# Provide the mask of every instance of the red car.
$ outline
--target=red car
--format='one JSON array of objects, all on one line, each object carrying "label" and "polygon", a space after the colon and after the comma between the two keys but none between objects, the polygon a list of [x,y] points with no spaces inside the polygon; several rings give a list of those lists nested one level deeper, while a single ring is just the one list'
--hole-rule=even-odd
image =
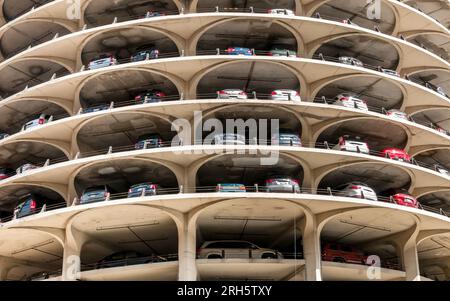
[{"label": "red car", "polygon": [[419,203],[416,198],[408,194],[402,193],[397,193],[393,195],[392,196],[392,197],[395,203],[399,205],[406,206],[410,207],[417,208],[419,207]]},{"label": "red car", "polygon": [[395,160],[397,160],[410,163],[411,161],[411,157],[403,150],[395,148],[387,148],[383,150],[381,156],[384,157]]},{"label": "red car", "polygon": [[345,263],[362,264],[366,265],[366,263],[368,256],[363,252],[351,246],[335,243],[325,243],[322,247],[322,252],[321,256],[323,261],[329,261]]}]

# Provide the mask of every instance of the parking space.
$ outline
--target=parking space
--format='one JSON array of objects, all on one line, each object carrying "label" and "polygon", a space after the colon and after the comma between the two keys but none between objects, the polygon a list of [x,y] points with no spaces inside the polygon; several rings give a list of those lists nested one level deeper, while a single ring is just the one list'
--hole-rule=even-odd
[{"label": "parking space", "polygon": [[289,69],[277,64],[260,62],[240,62],[238,63],[227,64],[207,73],[201,80],[197,88],[198,98],[212,97],[216,99],[218,91],[228,89],[239,89],[247,93],[247,98],[255,98],[252,92],[256,92],[256,97],[262,99],[272,98],[272,92],[276,90],[283,89],[293,90],[301,94],[299,80],[296,75],[292,73]]},{"label": "parking space", "polygon": [[50,2],[54,0],[25,0],[21,1],[13,0],[4,0],[3,5],[3,13],[7,20],[11,20],[25,13],[30,10],[34,7],[37,7]]},{"label": "parking space", "polygon": [[405,3],[411,6],[436,19],[446,27],[450,26],[450,7],[448,2],[442,1],[427,1],[409,0],[405,2]]},{"label": "parking space", "polygon": [[332,147],[339,142],[339,138],[345,135],[348,135],[352,137],[358,137],[368,145],[369,150],[374,151],[381,151],[386,148],[394,148],[403,149],[406,145],[408,138],[405,129],[392,123],[381,120],[373,119],[360,119],[358,120],[352,120],[340,122],[329,127],[322,132],[317,139],[317,143],[321,145],[326,141]]},{"label": "parking space", "polygon": [[450,261],[450,234],[443,234],[430,237],[421,242],[418,246],[418,252],[420,268],[422,275],[429,278],[433,280],[442,281],[447,280],[449,275]]},{"label": "parking space", "polygon": [[[79,197],[82,198],[83,194],[87,188],[98,187],[102,187],[104,193],[107,193],[111,199],[123,198],[127,198],[129,190],[134,184],[149,183],[158,185],[157,194],[177,191],[179,185],[173,172],[163,165],[151,162],[144,159],[129,159],[127,160],[120,160],[97,163],[86,168],[79,172],[75,179],[75,187]],[[107,196],[102,193],[101,198],[96,197],[90,198],[89,192],[85,194],[86,199],[85,204],[91,201],[104,201]]]},{"label": "parking space", "polygon": [[0,244],[0,255],[10,258],[10,265],[6,276],[6,280],[27,280],[33,275],[40,272],[56,270],[60,269],[62,263],[63,249],[59,241],[50,235],[43,232],[30,229],[9,229],[4,231],[0,235],[0,240],[4,242],[7,238],[8,244]]},{"label": "parking space", "polygon": [[267,54],[272,50],[278,49],[289,50],[294,56],[297,50],[297,43],[294,35],[284,27],[272,21],[254,20],[238,20],[220,23],[204,33],[198,42],[197,49],[197,54],[213,53],[218,48],[222,50],[235,47],[242,47],[255,50],[259,54]]},{"label": "parking space", "polygon": [[[401,270],[401,264],[399,256],[400,252],[393,244],[383,241],[383,238],[404,231],[414,226],[414,220],[410,215],[396,211],[384,209],[362,209],[342,214],[329,221],[324,227],[321,234],[322,250],[322,259],[326,261],[364,265],[368,256],[373,255],[379,256],[381,260],[381,266],[387,268]],[[395,219],[395,223],[390,222]]]},{"label": "parking space", "polygon": [[[86,67],[93,69],[95,65],[89,65],[89,63],[103,58],[102,55],[106,55],[114,57],[118,63],[124,63],[132,61],[144,60],[146,55],[141,56],[140,52],[145,51],[159,50],[158,57],[171,56],[178,56],[178,49],[176,45],[171,39],[159,32],[144,28],[125,28],[118,30],[114,30],[97,35],[87,42],[82,51],[82,60]],[[155,58],[156,54],[149,54],[149,58]]]},{"label": "parking space", "polygon": [[226,11],[228,10],[232,12],[235,11],[239,12],[247,10],[252,7],[258,12],[262,12],[271,9],[275,8],[288,9],[295,11],[295,0],[282,0],[274,2],[274,1],[247,0],[198,0],[197,11],[200,12],[206,12],[213,11],[217,5],[221,11]]},{"label": "parking space", "polygon": [[31,87],[50,80],[54,74],[58,77],[68,74],[69,72],[66,68],[59,64],[51,61],[30,59],[32,60],[21,61],[9,64],[0,74],[0,97],[5,98],[10,95],[22,91],[26,86]]},{"label": "parking space", "polygon": [[[166,214],[154,208],[136,205],[123,205],[118,207],[102,208],[87,211],[78,215],[73,223],[73,227],[82,232],[90,238],[82,245],[81,256],[81,266],[84,271],[90,270],[158,263],[167,262],[177,260],[178,246],[177,228],[173,220]],[[146,268],[151,270],[151,266]]]},{"label": "parking space", "polygon": [[387,164],[378,164],[362,163],[339,168],[329,173],[322,179],[319,185],[320,190],[329,187],[333,189],[342,189],[346,187],[340,187],[345,184],[355,182],[363,183],[367,186],[374,190],[376,194],[380,194],[382,195],[386,192],[392,189],[409,189],[411,181],[409,174],[404,169]]},{"label": "parking space", "polygon": [[354,76],[350,78],[338,80],[324,87],[317,93],[316,97],[326,97],[330,102],[340,95],[344,94],[348,94],[359,99],[366,101],[370,110],[381,112],[381,107],[387,110],[392,109],[399,109],[402,104],[404,96],[399,86],[385,79],[370,77],[358,76]]},{"label": "parking space", "polygon": [[[149,98],[147,102],[153,102],[173,100],[179,99],[179,93],[175,85],[167,78],[158,74],[144,71],[130,70],[122,70],[99,75],[89,80],[83,87],[80,92],[80,100],[82,108],[85,109],[101,105],[107,105],[113,102],[118,105],[122,103],[127,105],[144,103],[144,99],[135,99],[143,94],[149,93],[155,96]],[[153,94],[157,93],[163,93],[159,96]]]},{"label": "parking space", "polygon": [[[282,176],[298,182],[300,186],[303,178],[303,170],[300,164],[291,158],[280,155],[278,162],[273,165],[260,165],[262,156],[254,155],[242,155],[236,156],[228,155],[224,155],[208,162],[201,167],[197,174],[197,190],[202,190],[209,187],[214,190],[218,184],[241,184],[248,187],[249,190],[253,190],[254,185],[259,184],[263,190],[267,187],[266,181],[278,176]],[[292,187],[288,191],[292,192]]]},{"label": "parking space", "polygon": [[424,34],[422,35],[418,35],[408,39],[408,41],[426,49],[448,61],[449,60],[450,46],[448,37],[442,35],[434,34]]},{"label": "parking space", "polygon": [[3,106],[0,112],[0,132],[11,135],[20,131],[24,128],[28,128],[27,124],[33,120],[38,119],[44,115],[53,117],[52,120],[57,120],[69,116],[65,109],[53,103],[39,100],[26,100],[9,103],[11,104]]},{"label": "parking space", "polygon": [[419,202],[424,205],[432,207],[438,209],[442,208],[443,210],[448,211],[450,210],[450,191],[438,191],[440,192],[436,192],[424,195],[419,198]]},{"label": "parking space", "polygon": [[415,122],[434,128],[442,133],[449,134],[450,132],[450,118],[448,117],[449,109],[440,108],[438,109],[432,109],[420,112],[412,115],[411,117]]},{"label": "parking space", "polygon": [[425,86],[443,96],[444,97],[449,98],[450,92],[450,73],[446,70],[433,70],[431,71],[421,71],[414,74],[410,76],[410,79],[415,82]]},{"label": "parking space", "polygon": [[[257,199],[250,200],[238,199],[233,199],[213,206],[204,211],[199,217],[197,224],[198,228],[197,235],[198,260],[208,259],[208,263],[222,262],[222,260],[234,260],[239,259],[243,260],[242,264],[254,263],[255,269],[261,263],[270,263],[278,265],[282,268],[283,259],[303,259],[303,253],[301,239],[301,232],[298,228],[304,215],[302,211],[294,204],[280,199],[269,202]],[[227,271],[223,270],[222,272],[216,271],[214,277],[218,277]],[[240,279],[246,278],[246,273],[240,275]],[[214,276],[207,273],[207,279]]]},{"label": "parking space", "polygon": [[[7,186],[0,189],[0,212],[2,221],[10,221],[14,214],[14,211],[21,205],[32,200],[36,201],[33,209],[23,213],[21,217],[40,212],[44,204],[50,209],[54,207],[63,206],[65,202],[62,196],[58,193],[44,186],[24,185],[15,185],[13,186]],[[30,203],[23,207],[32,207]]]},{"label": "parking space", "polygon": [[119,22],[143,18],[149,13],[153,14],[157,13],[159,14],[154,16],[175,14],[178,13],[178,9],[172,0],[160,0],[156,1],[150,0],[135,0],[119,1],[101,0],[91,2],[86,8],[84,16],[85,21],[88,26],[100,26],[110,24],[113,22],[114,18],[117,18]]},{"label": "parking space", "polygon": [[391,44],[376,38],[369,36],[356,34],[334,39],[325,43],[315,51],[315,56],[322,54],[324,57],[340,61],[344,58],[351,58],[359,60],[357,61],[344,60],[346,64],[359,65],[363,64],[373,68],[381,67],[387,69],[396,70],[399,62],[399,55],[396,48]]},{"label": "parking space", "polygon": [[[8,58],[26,49],[30,46],[36,46],[52,39],[56,36],[54,35],[63,36],[71,32],[65,27],[55,22],[35,21],[20,23],[9,29],[2,35],[0,45],[3,56]],[[22,3],[27,1],[17,1]]]},{"label": "parking space", "polygon": [[333,1],[328,1],[317,9],[314,14],[315,15],[319,14],[321,18],[344,22],[351,22],[351,24],[373,30],[376,26],[382,32],[386,34],[391,34],[395,26],[395,16],[393,10],[384,2],[380,2],[380,17],[370,19],[369,17],[368,10],[369,4],[356,0],[331,0]]},{"label": "parking space", "polygon": [[[176,132],[171,131],[171,124],[165,120],[152,115],[141,113],[113,113],[96,118],[84,125],[78,133],[77,140],[81,153],[96,151],[106,150],[111,146],[114,148],[119,148],[123,151],[130,150],[142,149],[145,147],[136,144],[149,140],[148,147],[145,148],[155,147],[170,146],[173,137],[175,136]],[[148,135],[155,135],[151,137]]]}]

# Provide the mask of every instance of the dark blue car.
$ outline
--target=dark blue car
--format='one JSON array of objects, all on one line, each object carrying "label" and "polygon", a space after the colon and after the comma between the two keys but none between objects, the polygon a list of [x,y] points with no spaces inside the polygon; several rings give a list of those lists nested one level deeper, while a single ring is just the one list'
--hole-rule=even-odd
[{"label": "dark blue car", "polygon": [[83,109],[82,112],[83,114],[96,112],[101,111],[108,110],[110,108],[110,104],[103,104],[95,106],[94,106]]},{"label": "dark blue car", "polygon": [[152,196],[157,194],[158,186],[158,185],[150,183],[142,183],[131,186],[128,192],[128,198],[131,198],[145,196]]},{"label": "dark blue car", "polygon": [[160,135],[158,134],[147,134],[139,137],[138,140],[135,145],[135,149],[141,149],[154,148],[161,147],[162,145],[162,139]]}]

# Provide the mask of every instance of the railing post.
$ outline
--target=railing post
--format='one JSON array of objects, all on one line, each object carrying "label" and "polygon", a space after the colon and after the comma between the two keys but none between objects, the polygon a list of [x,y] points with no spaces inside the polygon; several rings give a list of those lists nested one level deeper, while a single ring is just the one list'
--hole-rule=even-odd
[{"label": "railing post", "polygon": [[79,204],[78,203],[79,199],[76,197],[75,197],[72,202],[71,206],[75,206]]},{"label": "railing post", "polygon": [[183,15],[185,11],[184,7],[182,7],[180,11],[180,14]]},{"label": "railing post", "polygon": [[255,192],[259,192],[259,188],[258,184],[254,184],[255,188]]},{"label": "railing post", "polygon": [[216,48],[216,55],[220,55],[220,48]]},{"label": "railing post", "polygon": [[141,193],[141,197],[145,197],[146,191],[146,189],[144,188]]},{"label": "railing post", "polygon": [[47,159],[44,164],[43,167],[46,167],[50,165],[50,159]]},{"label": "railing post", "polygon": [[110,155],[108,154],[112,154],[113,150],[113,147],[111,146],[109,146],[107,154]]},{"label": "railing post", "polygon": [[144,141],[143,149],[147,149],[148,143],[147,139],[146,141]]},{"label": "railing post", "polygon": [[330,196],[333,196],[332,191],[330,187],[327,187],[327,191]]},{"label": "railing post", "polygon": [[109,109],[113,109],[114,107],[114,101],[111,101],[110,104]]},{"label": "railing post", "polygon": [[215,8],[215,12],[218,13],[219,11],[219,6],[216,6]]},{"label": "railing post", "polygon": [[184,100],[184,92],[181,92],[179,99],[180,100]]},{"label": "railing post", "polygon": [[180,185],[179,188],[179,194],[183,194],[183,185]]},{"label": "railing post", "polygon": [[256,55],[255,50],[253,47],[251,50],[253,56]]},{"label": "railing post", "polygon": [[251,13],[254,13],[254,7],[252,6],[249,7]]},{"label": "railing post", "polygon": [[112,23],[113,24],[117,23],[118,19],[117,17],[114,17],[114,19]]},{"label": "railing post", "polygon": [[185,56],[185,49],[182,49],[181,52],[180,56],[183,57]]},{"label": "railing post", "polygon": [[75,160],[76,160],[80,158],[80,152],[79,151],[75,154],[74,159]]},{"label": "railing post", "polygon": [[327,141],[324,141],[324,144],[327,149],[330,149],[329,145]]},{"label": "railing post", "polygon": [[324,96],[322,96],[321,99],[325,105],[326,103],[327,105],[326,97]]},{"label": "railing post", "polygon": [[84,71],[86,67],[84,66],[86,65],[82,65],[80,71],[80,72]]},{"label": "railing post", "polygon": [[44,204],[40,212],[41,213],[45,212],[46,210],[46,206],[48,205]]},{"label": "railing post", "polygon": [[323,61],[325,61],[324,57],[322,53],[319,53],[319,58]]},{"label": "railing post", "polygon": [[256,91],[252,91],[253,98],[256,99],[257,99],[257,95]]}]

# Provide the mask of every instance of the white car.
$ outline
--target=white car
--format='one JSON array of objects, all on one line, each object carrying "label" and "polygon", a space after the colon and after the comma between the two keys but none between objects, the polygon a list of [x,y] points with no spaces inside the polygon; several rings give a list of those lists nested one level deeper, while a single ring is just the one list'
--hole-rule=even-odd
[{"label": "white car", "polygon": [[340,195],[347,197],[351,197],[369,200],[376,201],[378,200],[375,191],[364,183],[354,182],[350,182],[352,183],[344,184],[336,189],[341,190]]},{"label": "white car", "polygon": [[335,97],[333,104],[350,108],[354,108],[359,109],[364,111],[368,111],[368,107],[366,101],[365,101],[347,93],[343,93]]},{"label": "white car", "polygon": [[438,172],[445,176],[450,177],[450,171],[449,171],[446,169],[440,166],[439,165],[436,169]]},{"label": "white car", "polygon": [[212,259],[235,258],[245,258],[268,259],[282,259],[283,255],[275,250],[269,249],[261,248],[254,244],[246,241],[236,240],[222,240],[218,241],[210,241],[204,242],[198,251],[197,255],[199,259]]},{"label": "white car", "polygon": [[368,144],[366,142],[362,141],[357,137],[353,138],[353,139],[346,135],[339,138],[339,143],[332,149],[351,152],[356,152],[365,154],[369,154],[370,152]]},{"label": "white car", "polygon": [[45,114],[40,114],[38,117],[32,120],[31,120],[25,124],[23,126],[22,130],[26,130],[37,126],[43,125],[53,120],[53,116]]},{"label": "white car", "polygon": [[380,68],[382,69],[380,69],[382,73],[393,76],[398,77],[400,77],[400,75],[397,71],[390,69]]},{"label": "white car", "polygon": [[387,116],[396,119],[409,120],[408,117],[408,115],[404,112],[399,110],[393,109],[389,110],[386,113]]},{"label": "white car", "polygon": [[301,102],[301,98],[298,92],[294,90],[286,89],[278,89],[280,90],[276,90],[272,91],[270,98],[272,100],[281,100]]},{"label": "white car", "polygon": [[39,166],[29,163],[27,163],[21,166],[16,169],[16,174],[21,174],[31,170],[39,168]]},{"label": "white car", "polygon": [[343,64],[352,65],[360,67],[362,67],[364,66],[362,62],[361,61],[357,59],[352,57],[343,56],[338,58],[339,62]]},{"label": "white car", "polygon": [[293,11],[288,9],[274,8],[276,9],[269,9],[268,12],[270,14],[274,14],[291,15],[289,16],[295,15]]},{"label": "white car", "polygon": [[248,99],[247,93],[242,90],[238,89],[223,89],[225,90],[221,90],[217,91],[218,98],[221,99]]}]

